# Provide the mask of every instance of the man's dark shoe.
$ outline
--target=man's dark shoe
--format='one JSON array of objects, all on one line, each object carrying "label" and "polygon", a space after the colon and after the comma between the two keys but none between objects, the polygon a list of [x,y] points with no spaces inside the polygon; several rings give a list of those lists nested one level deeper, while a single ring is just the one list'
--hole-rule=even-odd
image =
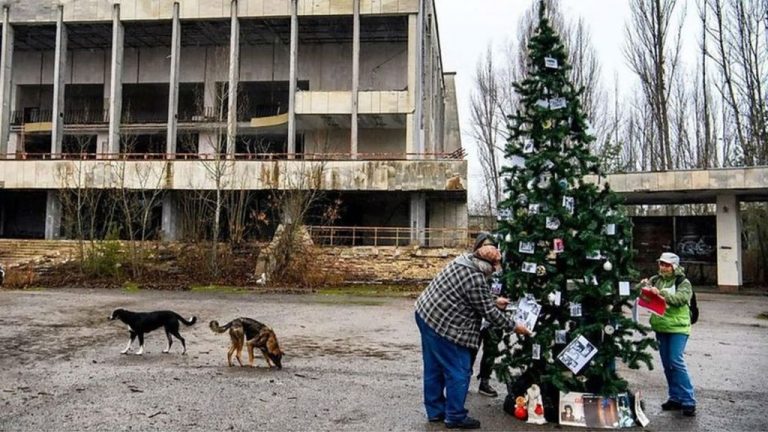
[{"label": "man's dark shoe", "polygon": [[499,395],[498,394],[496,390],[492,388],[487,380],[481,380],[481,381],[479,385],[478,393],[489,397],[496,397]]},{"label": "man's dark shoe", "polygon": [[440,414],[434,417],[428,418],[428,422],[433,423],[439,422],[443,422],[445,420],[445,416],[444,414]]},{"label": "man's dark shoe", "polygon": [[683,415],[688,417],[692,417],[696,416],[696,407],[694,406],[683,406],[682,409],[682,413]]},{"label": "man's dark shoe", "polygon": [[445,424],[448,429],[480,429],[481,425],[480,421],[475,419],[468,416],[463,421],[455,423],[450,423],[446,422]]},{"label": "man's dark shoe", "polygon": [[670,400],[667,401],[661,405],[662,410],[665,411],[679,410],[683,408],[681,404],[678,402]]}]

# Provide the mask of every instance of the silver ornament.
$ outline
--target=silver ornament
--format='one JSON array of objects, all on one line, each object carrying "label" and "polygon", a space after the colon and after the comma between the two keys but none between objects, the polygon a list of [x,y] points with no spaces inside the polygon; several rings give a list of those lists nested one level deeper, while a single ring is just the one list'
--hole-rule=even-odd
[{"label": "silver ornament", "polygon": [[609,324],[604,327],[604,333],[608,335],[612,335],[615,331],[615,328],[611,325]]},{"label": "silver ornament", "polygon": [[611,271],[613,267],[612,263],[610,261],[606,261],[603,265],[603,269],[606,271]]}]

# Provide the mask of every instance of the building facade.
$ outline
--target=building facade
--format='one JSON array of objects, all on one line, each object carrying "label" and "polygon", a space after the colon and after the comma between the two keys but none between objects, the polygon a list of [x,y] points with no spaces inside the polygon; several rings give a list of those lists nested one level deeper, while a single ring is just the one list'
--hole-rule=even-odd
[{"label": "building facade", "polygon": [[[32,2],[11,2],[3,7],[0,62],[0,237],[56,238],[73,236],[62,221],[85,208],[86,191],[128,191],[141,202],[154,202],[147,219],[158,237],[183,240],[196,222],[184,212],[190,198],[207,191],[248,192],[250,202],[242,212],[250,215],[276,191],[320,191],[326,201],[335,203],[334,226],[355,230],[351,244],[404,244],[441,245],[465,238],[467,221],[467,167],[461,145],[453,74],[443,72],[434,0],[73,0],[65,2],[41,0]],[[110,212],[94,204],[91,211],[101,217]]]}]

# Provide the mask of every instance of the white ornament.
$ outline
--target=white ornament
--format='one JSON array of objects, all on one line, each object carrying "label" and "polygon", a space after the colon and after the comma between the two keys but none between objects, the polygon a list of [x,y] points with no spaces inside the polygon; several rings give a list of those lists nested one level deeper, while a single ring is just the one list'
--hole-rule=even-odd
[{"label": "white ornament", "polygon": [[551,304],[554,304],[556,297],[555,293],[553,292],[552,292],[547,295],[548,302]]},{"label": "white ornament", "polygon": [[604,333],[608,335],[612,335],[614,333],[615,329],[612,325],[609,324],[604,327]]},{"label": "white ornament", "polygon": [[505,237],[505,241],[508,243],[511,243],[512,242],[512,238],[511,233],[508,233]]},{"label": "white ornament", "polygon": [[532,424],[544,424],[547,422],[542,414],[536,414],[536,407],[543,408],[543,405],[540,387],[536,384],[532,384],[526,391],[525,397],[528,413],[527,423]]},{"label": "white ornament", "polygon": [[613,267],[612,263],[610,261],[606,261],[603,265],[603,269],[606,271],[611,271]]}]

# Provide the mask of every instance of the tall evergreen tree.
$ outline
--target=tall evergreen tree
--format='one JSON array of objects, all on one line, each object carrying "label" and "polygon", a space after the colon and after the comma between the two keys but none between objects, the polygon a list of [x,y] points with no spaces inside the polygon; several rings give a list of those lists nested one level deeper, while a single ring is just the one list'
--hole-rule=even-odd
[{"label": "tall evergreen tree", "polygon": [[[509,138],[505,152],[510,165],[502,170],[507,197],[499,205],[498,237],[505,263],[502,281],[508,297],[534,299],[541,309],[532,336],[505,335],[506,347],[496,373],[502,381],[511,382],[518,373],[529,383],[536,383],[545,388],[609,395],[627,391],[627,383],[616,374],[615,359],[619,358],[631,368],[639,368],[642,362],[652,369],[649,347],[655,347],[655,341],[646,336],[649,329],[624,315],[638,294],[629,288],[629,281],[638,276],[632,267],[632,225],[621,204],[622,200],[606,183],[599,187],[583,178],[590,174],[603,178],[597,158],[588,152],[588,144],[593,140],[579,98],[581,90],[574,87],[567,77],[568,66],[565,48],[545,17],[543,3],[540,9],[538,28],[529,42],[529,76],[513,86],[523,101],[520,110],[509,118]],[[596,350],[596,354],[581,369],[558,357],[570,343],[584,337]]]}]

